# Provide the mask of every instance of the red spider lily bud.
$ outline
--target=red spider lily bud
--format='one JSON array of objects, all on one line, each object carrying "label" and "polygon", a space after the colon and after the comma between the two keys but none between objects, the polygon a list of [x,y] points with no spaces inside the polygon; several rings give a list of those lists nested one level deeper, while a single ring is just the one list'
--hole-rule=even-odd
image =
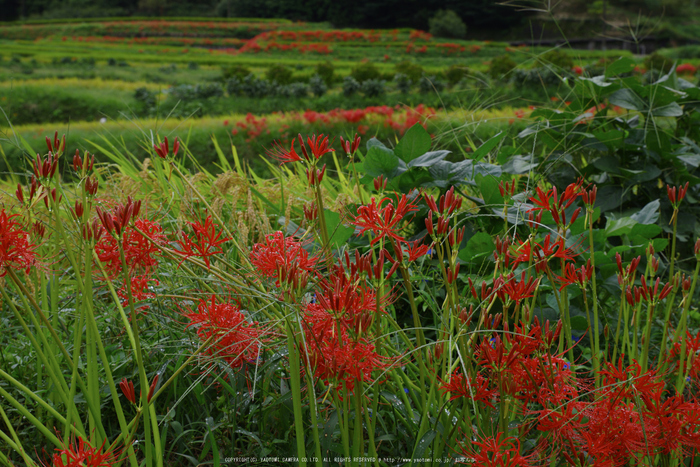
[{"label": "red spider lily bud", "polygon": [[438,236],[445,235],[449,226],[449,219],[445,217],[442,217],[438,219],[437,226],[437,234]]},{"label": "red spider lily bud", "polygon": [[85,181],[85,190],[87,194],[91,196],[95,196],[97,192],[99,184],[98,180],[96,178],[92,178],[88,177]]},{"label": "red spider lily bud", "polygon": [[[668,283],[663,287],[659,295],[659,299],[662,300],[666,298],[669,295],[673,288],[672,284]],[[656,294],[656,289],[658,286],[658,277],[657,279],[657,287],[655,288],[655,292]]]},{"label": "red spider lily bud", "polygon": [[53,177],[56,171],[58,161],[56,156],[55,158],[53,153],[49,152],[44,160],[38,153],[34,161],[34,173],[37,179],[48,179]]},{"label": "red spider lily bud", "polygon": [[448,268],[447,273],[447,282],[448,284],[452,284],[456,279],[460,268],[460,263],[457,263],[454,268],[454,272],[452,268]]},{"label": "red spider lily bud", "polygon": [[656,275],[657,272],[659,267],[659,262],[658,258],[654,257],[650,257],[650,271],[652,276]]},{"label": "red spider lily bud", "polygon": [[340,140],[341,146],[347,155],[350,155],[351,153],[351,144],[349,140],[344,140],[343,136],[340,136]]},{"label": "red spider lily bud", "polygon": [[75,172],[79,172],[81,171],[83,167],[83,163],[82,159],[79,154],[79,150],[77,149],[76,148],[76,152],[73,158],[73,168]]},{"label": "red spider lily bud", "polygon": [[[434,230],[433,226],[432,215],[433,211],[429,211],[427,217],[424,222],[429,235],[434,235]],[[697,241],[700,242],[700,239]]]},{"label": "red spider lily bud", "polygon": [[442,342],[435,344],[434,351],[435,360],[438,361],[440,360],[443,353],[443,348],[444,346]]},{"label": "red spider lily bud", "polygon": [[[164,141],[158,145],[155,143],[153,147],[157,155],[163,159],[167,158],[169,154],[169,145],[168,138],[164,136]],[[180,146],[180,143],[177,136],[174,141],[173,150],[173,156],[176,156]]]},{"label": "red spider lily bud", "polygon": [[37,221],[33,224],[32,229],[33,233],[37,236],[41,238],[43,238],[45,234],[45,226],[39,221]]},{"label": "red spider lily bud", "polygon": [[457,230],[456,241],[457,245],[461,245],[461,244],[463,240],[465,231],[465,227],[463,227],[458,229]]},{"label": "red spider lily bud", "polygon": [[572,215],[570,222],[570,224],[572,224],[574,223],[581,212],[583,210],[580,207],[576,209]]},{"label": "red spider lily bud", "polygon": [[557,210],[555,209],[551,209],[550,212],[552,216],[555,223],[556,224],[559,226],[563,225],[563,223],[561,219]]},{"label": "red spider lily bud", "polygon": [[136,405],[135,389],[134,388],[133,382],[129,381],[124,377],[119,384],[122,391],[127,400],[131,402],[132,404]]},{"label": "red spider lily bud", "polygon": [[75,206],[72,212],[73,212],[74,218],[78,220],[82,219],[84,211],[84,209],[82,203],[77,200],[75,202]]},{"label": "red spider lily bud", "polygon": [[82,235],[85,240],[88,241],[95,239],[96,243],[100,239],[103,231],[100,227],[100,223],[97,219],[93,219],[92,224],[83,225],[82,229]]},{"label": "red spider lily bud", "polygon": [[57,195],[56,189],[55,188],[48,192],[47,195],[43,198],[45,204],[48,210],[50,208],[49,203],[49,196],[53,202],[53,204],[55,204],[61,200],[63,196],[59,195],[57,200],[56,194]]},{"label": "red spider lily bud", "polygon": [[510,197],[514,194],[516,181],[514,178],[511,183],[510,183],[506,181],[500,181],[499,186],[499,191],[501,195],[501,197]]},{"label": "red spider lily bud", "polygon": [[639,256],[637,257],[631,261],[628,271],[628,275],[633,273],[637,268],[641,260],[641,256]]},{"label": "red spider lily bud", "polygon": [[428,195],[424,193],[423,195],[427,205],[432,212],[439,213],[438,208],[434,198],[430,195]]},{"label": "red spider lily bud", "polygon": [[388,178],[385,178],[383,174],[373,180],[374,187],[376,191],[381,191],[385,190],[388,182]]},{"label": "red spider lily bud", "polygon": [[115,224],[111,214],[100,209],[100,207],[96,207],[96,212],[106,232],[111,234],[115,229]]},{"label": "red spider lily bud", "polygon": [[495,315],[492,325],[490,329],[498,329],[500,326],[501,321],[503,317],[503,313],[499,313]]},{"label": "red spider lily bud", "polygon": [[361,137],[356,133],[353,140],[351,148],[352,153],[354,154],[359,148],[361,141]]},{"label": "red spider lily bud", "polygon": [[685,274],[682,281],[682,288],[683,292],[687,292],[690,290],[691,284],[691,280],[688,276],[688,278],[685,278]]},{"label": "red spider lily bud", "polygon": [[65,134],[60,141],[58,137],[58,132],[56,131],[54,136],[53,141],[47,136],[46,138],[46,142],[49,152],[53,152],[57,155],[63,152],[65,148]]},{"label": "red spider lily bud", "polygon": [[473,297],[477,300],[478,300],[478,296],[477,293],[470,276],[468,279],[469,286]]},{"label": "red spider lily bud", "polygon": [[453,227],[448,233],[448,242],[451,247],[454,247],[455,243],[455,230]]},{"label": "red spider lily bud", "polygon": [[620,254],[617,251],[615,255],[618,268],[620,275],[624,275],[624,273],[622,265],[622,259]]},{"label": "red spider lily bud", "polygon": [[474,313],[474,307],[472,303],[470,306],[469,312],[468,314],[466,308],[462,308],[459,314],[459,318],[463,326],[468,326],[470,324],[472,317]]},{"label": "red spider lily bud", "polygon": [[18,200],[23,204],[24,202],[24,197],[22,188],[20,184],[18,184],[17,187],[15,194]]},{"label": "red spider lily bud", "polygon": [[594,185],[593,186],[589,191],[584,190],[582,193],[582,196],[584,204],[590,209],[592,209],[595,203],[597,194],[597,187],[598,186]]},{"label": "red spider lily bud", "polygon": [[646,249],[646,255],[648,256],[652,256],[655,254],[655,250],[652,243],[649,243],[648,247]]},{"label": "red spider lily bud", "polygon": [[700,238],[698,238],[695,243],[694,246],[694,253],[697,259],[700,254]]},{"label": "red spider lily bud", "polygon": [[633,293],[632,288],[628,285],[625,293],[627,301],[630,306],[634,306],[637,303],[638,299],[638,295],[637,293]]},{"label": "red spider lily bud", "polygon": [[676,187],[671,188],[671,187],[672,186],[668,185],[666,186],[667,190],[667,195],[670,202],[674,205],[676,204]]},{"label": "red spider lily bud", "polygon": [[159,374],[156,374],[156,375],[150,385],[149,390],[147,397],[148,402],[150,402],[156,387],[157,383],[159,379]]},{"label": "red spider lily bud", "polygon": [[606,340],[609,339],[610,332],[609,325],[607,324],[604,326],[603,333]]},{"label": "red spider lily bud", "polygon": [[318,214],[318,209],[317,205],[313,202],[310,202],[305,205],[303,209],[305,219],[310,222],[315,220],[317,218]]}]

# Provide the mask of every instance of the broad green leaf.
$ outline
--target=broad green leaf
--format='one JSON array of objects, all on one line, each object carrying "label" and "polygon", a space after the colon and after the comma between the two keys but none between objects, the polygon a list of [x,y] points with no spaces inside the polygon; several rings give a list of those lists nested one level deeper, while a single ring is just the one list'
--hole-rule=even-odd
[{"label": "broad green leaf", "polygon": [[484,232],[478,232],[469,239],[465,248],[459,251],[458,257],[464,261],[468,262],[477,257],[487,255],[495,250],[495,246],[492,237],[488,234]]},{"label": "broad green leaf", "polygon": [[339,214],[331,210],[325,209],[324,212],[325,221],[331,244],[337,248],[341,247],[354,233],[354,227],[343,225]]},{"label": "broad green leaf", "polygon": [[608,237],[613,236],[619,236],[629,234],[633,227],[637,222],[629,217],[626,217],[609,222],[606,227],[605,232]]},{"label": "broad green leaf", "polygon": [[508,132],[502,131],[497,134],[488,140],[477,149],[474,153],[472,159],[475,163],[484,157],[498,145],[506,136]]},{"label": "broad green leaf", "polygon": [[628,73],[634,70],[635,64],[634,60],[629,57],[622,57],[616,61],[606,68],[605,72],[605,76],[610,77],[625,73]]},{"label": "broad green leaf", "polygon": [[429,134],[420,123],[417,123],[406,132],[397,145],[394,152],[400,158],[407,163],[429,151],[431,146],[431,139]]},{"label": "broad green leaf", "polygon": [[572,329],[578,331],[586,331],[588,328],[588,323],[587,319],[583,316],[574,316],[570,318],[571,327]]},{"label": "broad green leaf", "polygon": [[679,117],[683,115],[683,110],[675,101],[669,104],[661,107],[654,108],[652,111],[652,115],[658,117]]},{"label": "broad green leaf", "polygon": [[376,146],[372,146],[368,151],[363,162],[363,169],[367,175],[373,178],[382,175],[391,178],[399,175],[407,170],[406,164],[395,155],[393,151],[385,147]]},{"label": "broad green leaf", "polygon": [[658,199],[653,201],[652,201],[639,211],[631,216],[629,217],[633,220],[641,224],[653,224],[657,222],[659,215],[660,200]]},{"label": "broad green leaf", "polygon": [[476,174],[475,180],[480,190],[485,205],[502,206],[504,202],[503,198],[500,194],[499,187],[499,182],[496,178],[489,176],[484,176],[481,174]]},{"label": "broad green leaf", "polygon": [[634,226],[630,232],[630,236],[640,236],[646,239],[651,239],[659,235],[663,230],[661,227],[656,224],[641,224],[641,223]]},{"label": "broad green leaf", "polygon": [[531,170],[536,168],[538,165],[535,159],[529,156],[524,157],[524,156],[517,155],[511,157],[506,163],[502,165],[502,171],[509,174],[518,175],[527,173]]},{"label": "broad green leaf", "polygon": [[611,94],[608,98],[610,104],[618,106],[625,109],[641,111],[646,109],[646,104],[638,95],[628,88],[624,88],[618,90]]},{"label": "broad green leaf", "polygon": [[430,167],[435,163],[442,160],[450,154],[450,151],[444,150],[435,151],[427,152],[412,160],[406,165],[410,168],[415,167]]}]

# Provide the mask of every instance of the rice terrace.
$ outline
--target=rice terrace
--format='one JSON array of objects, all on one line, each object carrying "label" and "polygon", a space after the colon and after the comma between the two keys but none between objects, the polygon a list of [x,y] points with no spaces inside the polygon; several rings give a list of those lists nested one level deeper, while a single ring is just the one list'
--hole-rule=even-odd
[{"label": "rice terrace", "polygon": [[700,466],[700,86],[700,5],[679,0],[522,1],[407,0],[286,2],[157,0],[26,2],[0,2],[0,430],[0,466],[59,467],[252,465],[375,466]]}]

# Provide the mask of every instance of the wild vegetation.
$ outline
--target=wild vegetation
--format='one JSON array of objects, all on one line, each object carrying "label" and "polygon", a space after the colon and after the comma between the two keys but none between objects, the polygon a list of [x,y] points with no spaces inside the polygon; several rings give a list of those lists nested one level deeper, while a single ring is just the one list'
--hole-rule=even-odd
[{"label": "wild vegetation", "polygon": [[105,26],[113,36],[70,34],[55,24],[23,40],[9,25],[3,47],[2,105],[7,117],[1,149],[7,169],[0,193],[0,362],[0,462],[4,465],[198,465],[202,464],[425,465],[693,465],[700,449],[700,322],[696,286],[700,269],[699,210],[700,124],[694,60],[672,50],[643,60],[625,53],[546,50],[456,40],[453,48],[419,31],[328,30],[281,22],[247,22],[265,30],[249,38],[226,36],[241,28],[214,24],[220,49],[134,40],[135,22],[89,23],[89,34]]}]

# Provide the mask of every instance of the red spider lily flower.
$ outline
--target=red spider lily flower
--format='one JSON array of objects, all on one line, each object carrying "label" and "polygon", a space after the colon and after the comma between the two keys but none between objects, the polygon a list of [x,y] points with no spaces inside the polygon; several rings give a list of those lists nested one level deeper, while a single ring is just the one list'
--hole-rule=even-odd
[{"label": "red spider lily flower", "polygon": [[306,344],[308,352],[308,364],[315,377],[323,381],[326,385],[334,388],[338,391],[344,387],[349,391],[353,391],[357,382],[374,382],[372,374],[386,369],[394,360],[382,356],[377,353],[374,345],[363,338],[351,339],[345,328],[341,327],[339,336],[331,315],[323,310],[316,309],[308,314],[304,324],[306,331]]},{"label": "red spider lily flower", "polygon": [[[136,275],[131,277],[130,278],[132,295],[134,302],[139,302],[155,298],[155,293],[148,292],[150,286],[159,286],[159,281],[150,277],[149,275]],[[126,286],[122,286],[117,292],[118,296],[122,299],[122,307],[127,307],[129,303],[128,300],[128,290]],[[137,308],[140,310],[147,310],[151,305],[145,304]]]},{"label": "red spider lily flower", "polygon": [[134,386],[132,381],[128,381],[125,377],[120,381],[119,385],[124,395],[131,403],[135,405],[136,403],[135,391]]},{"label": "red spider lily flower", "polygon": [[207,351],[212,356],[223,359],[233,368],[241,367],[247,362],[251,362],[257,359],[261,349],[261,338],[264,334],[262,330],[258,328],[258,322],[249,323],[237,304],[221,302],[217,302],[216,296],[212,295],[208,300],[200,300],[196,311],[184,315],[192,321],[187,327],[196,327],[199,338],[204,342],[214,335],[216,339]]},{"label": "red spider lily flower", "polygon": [[28,273],[32,266],[36,263],[35,250],[36,246],[29,242],[29,234],[23,230],[20,224],[13,219],[18,215],[7,215],[4,209],[0,211],[0,277],[5,276],[8,269],[24,269]]},{"label": "red spider lily flower", "polygon": [[98,180],[88,177],[85,181],[85,190],[88,195],[95,196],[97,192],[99,184]]},{"label": "red spider lily flower", "polygon": [[658,300],[663,300],[671,292],[672,288],[672,284],[668,283],[663,286],[659,293],[660,278],[658,276],[655,282],[653,288],[647,285],[645,276],[642,276],[641,279],[642,286],[641,287],[641,293],[645,300],[650,301],[656,301],[658,296]]},{"label": "red spider lily flower", "polygon": [[530,460],[531,456],[522,456],[520,453],[521,449],[520,442],[516,437],[503,437],[503,433],[499,432],[495,437],[491,437],[483,438],[479,441],[474,441],[471,448],[463,448],[463,453],[468,459],[470,464],[486,467],[525,467],[533,465]]},{"label": "red spider lily flower", "polygon": [[232,239],[229,237],[222,237],[223,232],[216,232],[216,226],[212,219],[211,215],[208,215],[203,224],[199,221],[189,223],[194,233],[194,239],[182,233],[182,240],[178,240],[177,242],[181,249],[178,253],[182,255],[184,259],[192,257],[202,257],[208,269],[210,268],[210,262],[209,257],[214,255],[224,253],[218,246]]},{"label": "red spider lily flower", "polygon": [[[676,368],[684,375],[688,374],[691,379],[700,380],[700,331],[694,337],[690,332],[686,332],[685,342],[687,347],[685,348],[686,354],[683,360],[683,368]],[[681,342],[676,342],[673,347],[670,353],[669,360],[673,361],[678,359],[680,355],[682,346]],[[678,361],[673,365],[678,367]]]},{"label": "red spider lily flower", "polygon": [[511,183],[506,182],[502,181],[499,184],[499,190],[501,197],[508,198],[512,197],[514,195],[516,188],[516,179],[513,179]]},{"label": "red spider lily flower", "polygon": [[660,378],[653,369],[643,373],[641,366],[634,359],[630,365],[624,366],[622,357],[620,358],[616,367],[613,363],[606,362],[604,368],[598,372],[602,377],[603,388],[606,388],[605,393],[611,395],[615,398],[634,400],[637,397],[650,400],[660,400],[665,384],[662,378]]},{"label": "red spider lily flower", "polygon": [[526,273],[524,270],[521,275],[521,280],[517,281],[514,274],[512,273],[507,277],[500,276],[503,280],[502,285],[495,290],[501,300],[505,303],[506,297],[514,302],[519,303],[526,298],[531,298],[534,294],[534,292],[539,284],[539,278],[534,280],[532,276],[526,281]]},{"label": "red spider lily flower", "polygon": [[[298,139],[301,151],[307,161],[312,161],[313,158],[318,159],[327,153],[335,151],[329,145],[328,137],[322,134],[317,136],[315,134],[312,136],[307,136],[307,142],[305,144],[300,133]],[[308,145],[308,151],[306,146],[306,145]]]},{"label": "red spider lily flower", "polygon": [[488,407],[494,408],[493,401],[498,399],[498,391],[495,389],[489,389],[489,381],[480,374],[477,374],[476,378],[467,378],[460,370],[457,370],[451,375],[448,383],[443,382],[440,390],[445,393],[449,392],[451,396],[449,400],[452,401],[459,398],[465,398],[484,403]]},{"label": "red spider lily flower", "polygon": [[574,284],[584,287],[587,282],[590,281],[593,273],[593,268],[591,265],[591,261],[589,258],[586,265],[582,265],[580,269],[577,269],[573,263],[567,263],[565,266],[565,272],[564,276],[557,276],[562,285],[561,285],[559,291],[563,290],[566,286]]},{"label": "red spider lily flower", "polygon": [[279,141],[274,143],[276,146],[271,150],[267,151],[268,155],[276,160],[281,164],[292,162],[302,161],[301,157],[297,154],[294,147],[295,143],[294,138],[291,143],[290,151],[286,151]]},{"label": "red spider lily flower", "polygon": [[280,287],[284,284],[296,284],[304,288],[309,277],[314,274],[319,258],[318,256],[311,256],[304,248],[302,243],[291,237],[285,238],[283,233],[279,231],[265,236],[265,243],[258,243],[253,246],[250,256],[251,264],[256,267],[262,276],[275,280],[276,287]]},{"label": "red spider lily flower", "polygon": [[160,374],[156,374],[149,386],[149,391],[147,395],[147,401],[150,402],[157,386]]},{"label": "red spider lily flower", "polygon": [[[414,262],[419,258],[427,254],[431,251],[432,245],[419,245],[420,239],[409,244],[406,244],[411,246],[407,249],[408,259],[409,262]],[[403,255],[403,249],[402,252]]]},{"label": "red spider lily flower", "polygon": [[370,245],[374,245],[377,242],[386,237],[393,239],[401,243],[405,243],[405,239],[397,234],[399,224],[409,213],[417,211],[418,207],[410,202],[404,193],[397,201],[395,206],[391,198],[385,197],[377,203],[374,197],[371,198],[370,204],[358,207],[357,214],[352,224],[361,228],[360,235],[368,231],[372,231],[376,236],[370,241]]},{"label": "red spider lily flower", "polygon": [[[158,245],[165,245],[167,240],[161,226],[156,222],[145,219],[137,219],[133,226],[127,226],[120,240],[108,235],[100,235],[104,230],[100,228],[97,236],[97,241],[95,245],[95,250],[100,260],[105,266],[112,277],[116,277],[122,270],[122,264],[119,249],[120,243],[124,251],[125,262],[129,268],[129,276],[138,273],[147,276],[158,267],[157,257],[161,254]],[[84,234],[91,236],[95,233],[92,228],[84,229]],[[142,279],[140,290],[144,291],[145,285]],[[145,236],[136,230],[140,230]]]},{"label": "red spider lily flower", "polygon": [[[158,156],[164,159],[168,158],[169,152],[169,145],[167,137],[165,137],[163,142],[159,144],[154,144],[153,148]],[[177,137],[176,137],[173,144],[173,157],[175,157],[179,151],[180,143]]]},{"label": "red spider lily flower", "polygon": [[53,467],[110,467],[116,464],[119,456],[119,452],[109,452],[111,451],[102,452],[105,446],[106,439],[99,448],[94,448],[86,441],[82,437],[78,436],[78,441],[73,437],[72,441],[68,443],[64,442],[61,449],[56,449],[57,452],[53,455]]}]

